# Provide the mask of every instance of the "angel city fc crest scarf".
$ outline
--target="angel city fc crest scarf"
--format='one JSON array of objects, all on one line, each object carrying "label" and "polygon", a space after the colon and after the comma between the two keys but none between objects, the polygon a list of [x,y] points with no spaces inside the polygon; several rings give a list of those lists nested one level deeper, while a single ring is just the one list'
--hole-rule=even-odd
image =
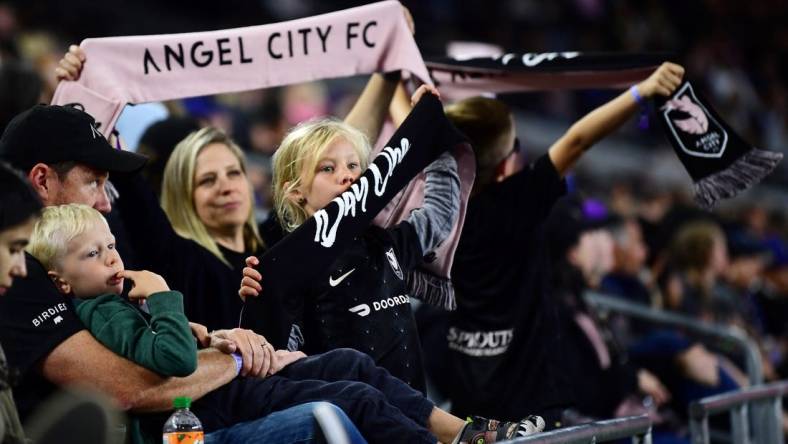
[{"label": "angel city fc crest scarf", "polygon": [[[460,98],[487,93],[497,93],[563,89],[596,88],[624,88],[643,80],[655,70],[661,62],[670,58],[668,54],[618,54],[561,52],[557,53],[509,53],[498,56],[467,59],[435,58],[426,60],[427,68],[434,82],[445,97]],[[658,118],[677,155],[693,180],[696,203],[706,209],[711,209],[718,200],[731,197],[756,184],[772,171],[782,158],[782,153],[752,148],[737,135],[719,116],[708,103],[697,95],[689,82],[685,81],[669,99],[662,97],[655,98]]]},{"label": "angel city fc crest scarf", "polygon": [[464,137],[445,117],[440,101],[428,93],[420,101],[368,168],[351,187],[265,253],[260,259],[259,269],[266,275],[276,278],[264,280],[264,294],[257,298],[247,298],[241,317],[241,327],[249,328],[263,334],[277,349],[286,346],[292,323],[299,316],[303,306],[303,298],[316,280],[321,277],[355,237],[363,233],[380,210],[421,171],[444,151],[467,145]]},{"label": "angel city fc crest scarf", "polygon": [[711,209],[718,200],[731,197],[757,183],[772,171],[783,157],[782,153],[753,148],[741,139],[693,89],[690,83],[685,81],[670,98],[660,97],[654,98],[657,105],[657,117],[680,160],[694,181],[695,200],[702,208]]}]

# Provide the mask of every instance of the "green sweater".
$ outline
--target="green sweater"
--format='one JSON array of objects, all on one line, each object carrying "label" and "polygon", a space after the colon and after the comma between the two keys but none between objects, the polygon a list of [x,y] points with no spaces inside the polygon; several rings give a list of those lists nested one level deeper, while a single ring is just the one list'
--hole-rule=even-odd
[{"label": "green sweater", "polygon": [[175,291],[153,293],[147,299],[150,316],[115,294],[105,294],[92,299],[75,300],[77,315],[96,339],[114,352],[138,364],[163,376],[187,376],[194,372],[197,366],[197,348],[187,319],[184,314],[182,293]]},{"label": "green sweater", "polygon": [[[163,376],[186,376],[194,372],[197,366],[197,346],[187,319],[184,314],[182,293],[175,291],[153,293],[146,299],[150,315],[115,294],[105,294],[92,299],[75,299],[76,311],[79,318],[97,340],[114,352],[138,364]],[[152,437],[144,436],[141,432],[137,418],[132,415],[129,432],[132,443],[151,443],[158,442]]]}]

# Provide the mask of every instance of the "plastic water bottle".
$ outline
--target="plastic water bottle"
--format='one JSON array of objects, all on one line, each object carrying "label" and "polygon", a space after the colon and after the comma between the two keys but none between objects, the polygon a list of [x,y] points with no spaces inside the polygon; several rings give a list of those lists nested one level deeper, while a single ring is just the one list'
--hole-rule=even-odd
[{"label": "plastic water bottle", "polygon": [[163,428],[163,444],[203,444],[204,440],[203,428],[199,420],[190,410],[191,398],[187,397],[176,397],[173,402],[175,410],[166,422]]}]

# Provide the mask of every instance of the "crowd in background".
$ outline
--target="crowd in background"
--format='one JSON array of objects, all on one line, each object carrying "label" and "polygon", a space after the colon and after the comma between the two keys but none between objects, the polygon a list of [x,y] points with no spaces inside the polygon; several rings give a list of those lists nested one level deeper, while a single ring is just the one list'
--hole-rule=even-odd
[{"label": "crowd in background", "polygon": [[[614,142],[634,149],[591,153],[589,157],[613,154],[641,159],[641,170],[607,175],[580,164],[578,173],[569,177],[570,192],[576,192],[587,219],[601,219],[599,227],[611,237],[609,248],[597,250],[592,269],[583,270],[587,286],[642,303],[741,328],[756,339],[761,349],[766,380],[788,379],[788,211],[787,200],[762,200],[756,190],[710,214],[692,206],[689,187],[655,175],[645,166],[654,150],[671,150],[655,129],[643,131],[633,123],[617,134]],[[540,51],[654,51],[670,53],[687,68],[687,74],[737,132],[755,146],[788,153],[788,35],[786,2],[763,0],[743,2],[733,0],[647,1],[566,0],[551,2],[524,0],[454,2],[439,0],[426,2],[405,1],[416,21],[416,39],[424,56],[444,54],[447,42],[459,40],[484,41],[515,52]],[[67,3],[0,1],[0,131],[15,114],[38,102],[49,102],[56,86],[54,69],[69,43],[90,37],[204,30],[267,23],[350,7],[358,2],[262,1],[238,7],[210,2],[93,2],[82,0]],[[164,163],[175,144],[193,129],[209,125],[225,130],[247,153],[249,178],[254,186],[258,222],[265,220],[271,211],[271,158],[289,127],[318,115],[346,116],[366,79],[354,78],[327,81],[130,108],[117,124],[130,147],[151,157],[154,166],[146,171],[153,184],[160,183]],[[501,98],[512,105],[519,127],[534,128],[524,121],[537,114],[545,125],[563,127],[608,100],[619,91],[564,91],[512,95]],[[777,196],[788,197],[788,161],[765,180]],[[538,142],[543,138],[524,133],[525,149],[517,155],[522,165],[547,149]],[[612,325],[612,329],[623,342],[638,335],[638,326]]]}]

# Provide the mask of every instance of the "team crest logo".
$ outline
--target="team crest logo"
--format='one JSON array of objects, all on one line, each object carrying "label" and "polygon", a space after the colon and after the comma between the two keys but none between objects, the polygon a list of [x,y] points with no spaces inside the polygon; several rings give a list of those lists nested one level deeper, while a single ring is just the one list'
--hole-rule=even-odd
[{"label": "team crest logo", "polygon": [[707,158],[720,158],[724,154],[728,139],[727,131],[714,118],[697,98],[688,82],[669,100],[662,107],[662,116],[675,139],[684,152],[692,156]]},{"label": "team crest logo", "polygon": [[404,280],[403,274],[398,262],[395,254],[393,248],[389,248],[385,253],[386,257],[391,265],[392,269],[396,275],[400,280]]}]

